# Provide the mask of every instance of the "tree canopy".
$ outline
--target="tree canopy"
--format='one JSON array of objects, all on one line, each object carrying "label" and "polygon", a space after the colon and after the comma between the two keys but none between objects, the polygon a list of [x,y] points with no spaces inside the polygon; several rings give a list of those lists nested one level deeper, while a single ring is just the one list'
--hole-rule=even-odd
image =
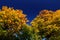
[{"label": "tree canopy", "polygon": [[[40,15],[36,15],[38,16],[31,22],[32,27],[36,30],[37,28],[38,32],[38,34],[42,36],[40,37],[48,38],[48,39],[53,36],[54,37],[60,36],[60,10],[53,11],[47,10],[43,10],[38,14]],[[37,32],[37,31],[36,31],[36,32]]]},{"label": "tree canopy", "polygon": [[25,15],[22,10],[15,9],[12,7],[3,6],[1,10],[0,11],[0,40],[43,40],[41,39],[46,38],[46,40],[60,40],[60,10],[53,11],[49,10],[43,10],[40,12],[39,13],[36,17],[36,18],[33,19],[31,23],[31,25],[28,25],[27,23],[28,21],[26,17],[26,13]]}]

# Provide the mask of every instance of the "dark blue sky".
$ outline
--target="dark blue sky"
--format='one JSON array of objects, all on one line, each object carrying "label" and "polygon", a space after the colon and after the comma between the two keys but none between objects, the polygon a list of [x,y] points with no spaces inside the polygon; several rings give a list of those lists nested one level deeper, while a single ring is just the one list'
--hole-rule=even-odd
[{"label": "dark blue sky", "polygon": [[51,10],[55,10],[60,9],[60,0],[0,0],[0,8],[5,5],[6,6],[10,7],[14,7],[14,9],[19,9],[23,10],[24,13],[27,14],[28,21],[29,19],[30,21],[36,17],[37,14],[38,16],[39,11],[46,9]]}]

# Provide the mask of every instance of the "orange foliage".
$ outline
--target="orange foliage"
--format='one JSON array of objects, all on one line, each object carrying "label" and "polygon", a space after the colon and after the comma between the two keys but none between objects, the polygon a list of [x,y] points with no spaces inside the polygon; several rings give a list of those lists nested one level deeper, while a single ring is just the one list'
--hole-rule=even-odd
[{"label": "orange foliage", "polygon": [[[60,32],[60,10],[53,11],[47,10],[42,10],[36,18],[31,22],[32,26],[34,29],[34,31],[38,32],[36,30],[37,28],[40,34],[45,36],[46,37],[50,37],[56,35],[54,36],[58,36]],[[53,32],[53,33],[52,34],[52,32]]]},{"label": "orange foliage", "polygon": [[[9,9],[7,6],[3,6],[1,10],[0,11],[0,25],[4,28],[6,29],[6,28],[10,30],[10,29],[16,31],[20,30],[23,24],[26,24],[27,20],[28,21],[25,14],[24,15],[22,10],[17,10],[19,9],[16,10],[12,8],[9,7]],[[2,24],[3,25],[1,25],[1,24]]]}]

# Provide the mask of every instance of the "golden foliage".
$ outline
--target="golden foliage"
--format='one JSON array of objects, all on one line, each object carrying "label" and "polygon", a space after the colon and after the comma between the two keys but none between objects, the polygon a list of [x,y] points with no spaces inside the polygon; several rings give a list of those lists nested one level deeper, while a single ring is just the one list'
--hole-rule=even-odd
[{"label": "golden foliage", "polygon": [[24,12],[21,10],[16,10],[12,8],[9,7],[9,9],[7,6],[3,6],[1,10],[0,11],[0,24],[3,28],[7,29],[11,30],[10,29],[15,31],[13,32],[20,30],[22,26],[21,25],[26,23],[27,21],[26,15],[22,13]]},{"label": "golden foliage", "polygon": [[48,37],[52,36],[59,35],[60,31],[60,10],[55,11],[43,10],[39,13],[39,14],[31,23],[32,26],[35,30],[33,31],[36,31],[37,28],[42,36],[42,34],[46,37],[50,36]]}]

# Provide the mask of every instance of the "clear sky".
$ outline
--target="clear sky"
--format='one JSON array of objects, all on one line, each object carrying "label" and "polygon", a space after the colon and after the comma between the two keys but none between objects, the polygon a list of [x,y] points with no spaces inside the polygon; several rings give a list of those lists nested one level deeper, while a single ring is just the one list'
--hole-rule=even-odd
[{"label": "clear sky", "polygon": [[26,14],[28,19],[28,21],[29,19],[31,23],[31,19],[32,21],[36,16],[37,14],[38,16],[39,11],[46,9],[51,10],[55,10],[60,9],[60,0],[0,0],[0,8],[3,6],[14,7],[14,9],[19,9],[23,10],[24,14]]}]

